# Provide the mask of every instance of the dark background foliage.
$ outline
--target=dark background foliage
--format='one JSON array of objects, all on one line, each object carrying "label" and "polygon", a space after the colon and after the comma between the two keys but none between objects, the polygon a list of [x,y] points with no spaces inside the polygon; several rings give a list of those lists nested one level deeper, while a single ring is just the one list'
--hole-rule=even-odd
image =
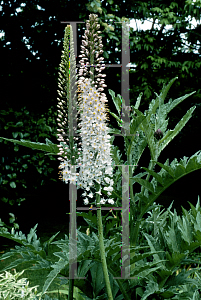
[{"label": "dark background foliage", "polygon": [[[86,21],[90,13],[96,12],[100,19],[102,32],[105,63],[109,64],[120,63],[121,57],[121,25],[112,21],[120,22],[122,17],[139,20],[150,20],[153,28],[147,31],[130,29],[130,61],[136,65],[130,69],[130,101],[133,106],[139,94],[143,92],[142,102],[139,109],[143,112],[147,109],[150,102],[155,97],[154,92],[160,92],[164,83],[178,75],[178,79],[171,88],[165,101],[170,98],[175,99],[187,93],[198,91],[194,95],[187,99],[169,114],[169,129],[173,129],[191,106],[198,105],[193,116],[185,127],[160,155],[159,161],[164,163],[168,157],[171,162],[175,157],[179,159],[185,156],[190,156],[201,149],[200,138],[200,122],[201,106],[200,72],[201,62],[200,51],[201,25],[189,28],[188,16],[200,20],[200,6],[196,2],[187,4],[183,1],[170,2],[164,1],[97,1],[58,1],[53,0],[29,1],[25,0],[20,12],[15,11],[21,6],[21,1],[1,1],[1,12],[0,27],[5,33],[0,42],[1,67],[0,74],[1,101],[0,112],[0,136],[8,138],[20,138],[37,142],[45,142],[46,137],[56,144],[57,88],[58,67],[60,62],[65,25],[62,21]],[[9,211],[15,213],[21,227],[24,223],[29,228],[41,220],[48,218],[57,221],[63,218],[67,220],[66,214],[69,210],[68,187],[58,179],[58,162],[55,157],[4,141],[0,141],[1,152],[0,181],[0,217],[7,223]],[[163,196],[171,196],[175,201],[175,207],[189,207],[187,200],[195,204],[200,193],[199,181],[200,169],[170,187]],[[106,83],[109,89],[114,90],[116,94],[121,94],[121,68],[108,68],[106,70]],[[81,39],[85,29],[85,23],[78,24],[77,49],[79,55]],[[146,148],[139,165],[147,167],[150,159],[149,152]],[[184,50],[180,33],[186,33],[185,38],[189,44],[188,49]],[[111,97],[106,89],[110,111],[116,112]],[[170,198],[161,198],[157,200],[166,207],[170,204]],[[123,151],[123,143],[116,136],[115,143]],[[83,206],[78,190],[78,201],[77,206]],[[165,31],[165,25],[173,25],[172,29]],[[110,124],[116,126],[115,120],[110,116]],[[154,26],[158,21],[159,29]],[[108,25],[115,26],[113,30]]]}]

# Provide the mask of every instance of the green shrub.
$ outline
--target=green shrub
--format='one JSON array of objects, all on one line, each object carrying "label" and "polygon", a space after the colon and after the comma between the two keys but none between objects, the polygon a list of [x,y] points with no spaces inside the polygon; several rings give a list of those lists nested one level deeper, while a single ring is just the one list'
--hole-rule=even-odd
[{"label": "green shrub", "polygon": [[[36,299],[37,291],[37,286],[29,288],[28,289],[29,282],[30,281],[26,282],[26,278],[23,278],[17,281],[17,278],[23,274],[24,270],[20,273],[16,273],[16,271],[14,268],[14,275],[13,275],[9,272],[5,271],[5,274],[0,274],[0,299],[5,300],[18,299],[23,297],[24,300],[27,299]],[[32,290],[35,289],[34,293],[33,294]]]},{"label": "green shrub", "polygon": [[[52,181],[56,181],[53,171],[55,170],[54,162],[57,163],[56,158],[50,155],[48,157],[41,151],[35,151],[19,146],[0,139],[0,144],[2,156],[1,155],[0,174],[0,181],[1,195],[0,200],[11,205],[18,203],[19,206],[22,201],[26,200],[27,190],[32,192],[37,189],[38,186],[44,185],[51,180]],[[56,115],[51,107],[46,115],[33,115],[24,107],[18,111],[14,111],[11,107],[7,110],[0,110],[0,120],[1,118],[0,128],[1,136],[11,138],[31,140],[37,142],[44,142],[45,138],[50,138],[56,141],[56,120],[55,122]]]}]

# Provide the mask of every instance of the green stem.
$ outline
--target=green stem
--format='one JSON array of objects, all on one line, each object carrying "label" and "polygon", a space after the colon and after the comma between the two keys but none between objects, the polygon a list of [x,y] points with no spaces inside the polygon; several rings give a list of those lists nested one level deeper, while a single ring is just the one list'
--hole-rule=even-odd
[{"label": "green stem", "polygon": [[[73,300],[74,283],[74,279],[69,279],[69,291],[68,300]],[[71,148],[73,143],[73,138],[74,137],[70,136],[70,140],[71,144],[70,142]],[[71,164],[73,161],[73,159],[71,155]],[[71,225],[72,227],[72,224]]]},{"label": "green stem", "polygon": [[[130,206],[131,216],[130,220],[131,224],[130,229],[130,242],[132,245],[132,237],[135,236],[134,226],[132,226],[132,222],[134,221],[134,217],[132,220],[132,215],[133,217],[135,212],[134,207],[135,202],[134,200],[133,185],[131,183],[130,179],[129,180],[129,184],[130,198]],[[128,165],[130,166],[132,163],[132,158],[131,147],[128,148],[127,157]],[[133,166],[129,167],[129,178],[130,178],[131,176],[132,178],[133,174]],[[135,264],[134,264],[132,265],[131,266],[131,271],[135,268]],[[135,254],[135,251],[133,254],[132,252],[130,258],[133,258]],[[132,141],[131,142],[132,144]]]},{"label": "green stem", "polygon": [[[151,161],[148,168],[149,170],[153,170],[153,169],[155,165],[156,164],[152,161]],[[150,174],[151,173],[147,174],[146,181],[148,181],[150,177]],[[144,192],[145,188],[143,185],[141,193],[143,194]]]},{"label": "green stem", "polygon": [[[143,215],[144,215],[144,211],[141,211],[141,207],[139,206],[141,206],[141,204],[139,200],[139,204],[138,206],[140,207],[140,214],[136,222],[136,224],[134,230],[132,244],[132,246],[135,246],[136,244],[139,231],[139,229]],[[151,161],[148,168],[149,170],[153,170],[154,166],[155,165],[153,161]],[[150,177],[150,174],[148,174],[146,178],[146,181],[148,181]],[[143,195],[145,188],[143,185],[141,192]]]},{"label": "green stem", "polygon": [[[115,279],[117,282],[119,286],[121,292],[124,297],[124,300],[130,300],[130,298],[128,294],[124,288],[123,284],[121,283],[121,279]],[[116,275],[110,267],[108,267],[108,269],[113,276],[115,277]]]},{"label": "green stem", "polygon": [[[101,212],[100,197],[100,196],[97,192],[96,197],[97,215],[98,234],[99,238],[99,243],[101,260],[106,287],[108,298],[108,300],[113,300],[113,297],[109,279],[109,277],[106,260],[105,250],[104,246],[103,233],[103,229]],[[96,191],[98,192],[100,189],[100,185],[98,184],[97,183]]]},{"label": "green stem", "polygon": [[[138,236],[139,232],[140,225],[142,220],[142,218],[145,212],[145,210],[142,210],[142,212],[140,207],[140,210],[140,214],[136,222],[133,233],[132,237],[131,246],[136,246]],[[153,169],[155,165],[155,164],[152,160],[149,165],[149,170],[153,170]],[[146,181],[148,181],[150,177],[150,174],[148,174],[146,178]],[[132,265],[131,266],[131,271],[135,268],[135,264],[134,264]],[[141,193],[143,194],[144,192],[145,188],[143,185]],[[131,255],[131,259],[135,254],[135,252],[134,251]],[[140,201],[138,206],[141,207],[140,206]]]},{"label": "green stem", "polygon": [[[130,196],[131,212],[131,216],[132,216],[134,201],[133,185],[131,184],[130,179],[129,180],[129,188]],[[129,167],[130,165],[132,166],[130,167],[129,168],[129,178],[132,177],[133,175],[132,159],[132,155],[130,151],[128,151],[127,159]]]},{"label": "green stem", "polygon": [[[69,246],[70,246],[69,253],[69,277],[69,293],[68,298],[69,300],[73,300],[74,286],[74,276],[77,276],[74,263],[73,262],[73,254],[75,253],[76,249],[76,194],[75,190],[76,188],[71,182],[69,187],[71,191],[70,200],[70,227]],[[72,172],[75,173],[75,166],[73,166]]]},{"label": "green stem", "polygon": [[[136,246],[138,236],[139,232],[140,225],[142,220],[142,218],[145,212],[145,210],[142,211],[141,208],[141,204],[139,199],[139,201],[138,206],[140,210],[140,214],[136,221],[136,222],[135,226],[131,226],[131,233],[130,231],[131,240],[130,242],[131,246]],[[129,180],[130,191],[131,205],[131,219],[134,212],[133,206],[135,202],[134,201],[133,189],[132,185]],[[129,165],[133,164],[132,163],[131,147],[129,147],[127,155],[127,160]],[[152,159],[149,165],[148,169],[152,171],[155,165],[155,164]],[[144,194],[145,188],[143,185],[141,192],[143,194]],[[134,268],[135,268],[135,264],[134,264],[132,265],[131,266],[131,273]],[[150,177],[150,174],[147,174],[146,181],[148,181]],[[133,258],[135,254],[135,252],[134,252],[131,254],[131,258]],[[129,171],[129,177],[132,177],[132,173],[131,171],[131,175]],[[156,153],[156,155],[155,159],[157,160],[157,154],[159,153]],[[132,167],[131,168],[132,170]]]},{"label": "green stem", "polygon": [[74,283],[74,279],[69,279],[69,289],[68,300],[73,300],[73,293]]}]

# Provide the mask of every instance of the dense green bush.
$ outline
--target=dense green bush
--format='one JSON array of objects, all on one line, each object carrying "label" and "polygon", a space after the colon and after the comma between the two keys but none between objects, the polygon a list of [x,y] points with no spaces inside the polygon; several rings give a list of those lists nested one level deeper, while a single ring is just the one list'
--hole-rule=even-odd
[{"label": "dense green bush", "polygon": [[[4,140],[0,139],[1,154],[0,177],[0,185],[1,193],[0,200],[11,205],[18,203],[18,205],[25,200],[27,195],[35,190],[40,186],[45,184],[50,181],[56,181],[57,179],[53,172],[57,163],[56,158],[50,155],[48,156],[41,151],[34,151],[31,149],[25,147],[21,147],[16,144],[11,143]],[[44,142],[45,138],[49,138],[54,142],[56,142],[56,111],[51,108],[49,110],[46,114],[41,115],[38,113],[37,115],[30,112],[24,107],[17,111],[13,110],[11,107],[6,110],[0,110],[0,136],[3,136],[7,138],[24,139],[39,142]]]}]

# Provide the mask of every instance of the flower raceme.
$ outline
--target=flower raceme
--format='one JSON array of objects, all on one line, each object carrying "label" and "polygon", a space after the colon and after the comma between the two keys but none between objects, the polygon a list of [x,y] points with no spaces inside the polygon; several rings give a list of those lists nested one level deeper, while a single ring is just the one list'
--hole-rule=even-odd
[{"label": "flower raceme", "polygon": [[81,48],[82,48],[80,57],[82,58],[79,62],[81,66],[79,70],[79,76],[81,76],[78,83],[88,76],[91,78],[93,86],[97,87],[98,93],[99,91],[102,97],[107,95],[103,93],[104,87],[107,87],[104,82],[105,82],[104,77],[106,77],[106,74],[102,74],[102,72],[105,68],[105,65],[103,63],[104,58],[99,56],[103,53],[102,46],[103,48],[102,40],[102,36],[100,35],[101,31],[98,31],[100,24],[98,24],[98,16],[94,14],[90,14],[89,19],[86,23],[86,28],[85,33],[83,37],[82,44]]},{"label": "flower raceme", "polygon": [[[88,197],[92,199],[96,194],[96,199],[95,203],[99,209],[101,205],[106,203],[105,199],[100,197],[102,186],[108,185],[102,189],[107,191],[107,196],[110,196],[112,191],[114,182],[112,178],[113,176],[112,159],[110,153],[111,149],[110,138],[108,134],[108,128],[106,124],[106,111],[105,102],[107,102],[106,96],[103,92],[105,87],[104,80],[105,74],[100,74],[105,67],[102,63],[104,59],[98,56],[103,52],[102,38],[97,30],[100,26],[97,21],[97,15],[91,14],[86,25],[85,35],[83,36],[81,56],[79,75],[80,77],[78,81],[79,86],[79,106],[80,122],[79,127],[81,128],[80,132],[82,149],[81,164],[79,176],[78,186],[85,189],[83,196],[85,196],[84,203],[87,204],[89,203]],[[97,220],[100,254],[108,299],[113,300],[112,290],[111,288],[107,266],[103,234],[103,228],[101,210],[97,209]],[[114,204],[114,200],[109,198],[108,203]],[[90,190],[94,187],[96,192],[94,193]],[[90,192],[89,193],[87,198],[87,191]]]},{"label": "flower raceme", "polygon": [[[67,184],[70,179],[70,183],[77,184],[78,188],[86,189],[83,196],[85,196],[84,203],[89,204],[88,198],[92,198],[96,195],[90,189],[94,187],[96,193],[102,195],[101,190],[102,186],[105,186],[103,190],[107,191],[107,195],[111,196],[113,181],[112,177],[113,175],[112,160],[110,154],[111,147],[106,122],[107,117],[105,103],[108,101],[105,93],[103,93],[105,85],[104,80],[105,74],[100,73],[106,68],[102,62],[104,58],[98,56],[103,52],[102,37],[98,35],[101,31],[97,31],[100,26],[97,21],[97,15],[91,14],[86,24],[86,28],[82,43],[82,47],[80,64],[78,86],[77,92],[82,94],[78,96],[79,102],[78,106],[80,117],[80,134],[81,142],[76,145],[77,138],[70,136],[66,143],[62,135],[59,140],[64,145],[60,148],[61,162],[59,168],[62,169],[62,178]],[[71,67],[75,68],[73,47],[65,45],[65,59],[62,64],[63,68],[60,76],[62,77],[65,70]],[[75,114],[69,109],[75,107],[75,105],[68,96],[69,100],[68,108],[69,127],[72,133],[73,124],[70,128],[71,121],[70,116]],[[68,41],[67,37],[70,36],[69,40],[72,41],[72,29],[68,33],[66,30],[66,41]],[[65,84],[71,77],[62,79],[61,77],[61,82]],[[64,119],[60,124],[59,133],[62,129],[62,124],[66,124]],[[102,197],[99,204],[105,204],[106,200]],[[112,204],[114,203],[113,199],[108,199],[108,202]],[[60,92],[61,95],[65,94],[65,90]],[[79,173],[76,173],[78,168],[80,168]],[[70,143],[70,147],[67,146],[67,142]],[[78,148],[78,145],[82,145],[82,148]],[[63,105],[64,100],[59,105]],[[61,154],[65,152],[65,157]],[[63,116],[60,112],[60,118]],[[69,54],[67,49],[70,49]],[[70,57],[71,62],[68,62]],[[69,72],[72,74],[73,70]],[[66,132],[64,128],[63,133]],[[69,89],[69,83],[67,89]],[[75,93],[71,93],[73,96]]]},{"label": "flower raceme", "polygon": [[57,98],[58,102],[58,119],[57,117],[58,125],[57,133],[59,144],[58,146],[59,150],[59,155],[58,159],[60,163],[59,169],[63,169],[59,174],[63,176],[58,177],[67,183],[70,179],[71,184],[76,182],[76,176],[78,173],[71,167],[76,164],[79,154],[78,142],[78,138],[74,136],[76,129],[76,124],[75,120],[77,116],[77,103],[76,99],[77,97],[76,92],[77,88],[76,77],[76,64],[74,52],[73,41],[73,33],[72,29],[69,24],[65,29],[64,41],[62,54],[61,59],[61,63],[59,67],[58,78],[58,93],[59,97]]},{"label": "flower raceme", "polygon": [[[101,27],[98,23],[98,16],[92,13],[86,23],[86,30],[82,42],[80,60],[79,78],[78,82],[80,95],[79,100],[79,109],[81,121],[80,125],[81,129],[82,149],[82,165],[80,169],[80,174],[78,183],[78,187],[82,187],[88,192],[93,185],[93,181],[100,185],[100,190],[95,192],[101,195],[101,186],[107,184],[109,185],[103,189],[107,191],[107,195],[110,196],[112,191],[113,180],[109,177],[113,176],[112,160],[110,154],[111,147],[108,132],[108,128],[105,122],[107,118],[106,113],[107,110],[104,104],[108,101],[104,92],[103,94],[104,89],[107,85],[104,84],[104,78],[106,75],[100,73],[105,69],[105,65],[103,63],[104,58],[99,56],[103,53],[102,46],[103,48],[101,33],[102,32],[97,30]],[[105,204],[106,200],[102,197],[99,204]],[[86,197],[83,203],[88,204],[88,198]],[[93,193],[91,191],[88,196],[92,199]],[[112,204],[115,202],[111,199],[107,201]],[[86,192],[82,195],[87,196]]]},{"label": "flower raceme", "polygon": [[[91,86],[91,79],[86,78],[80,82],[79,110],[81,122],[80,122],[82,143],[82,156],[80,159],[81,163],[78,181],[78,186],[88,191],[94,185],[93,180],[101,186],[107,184],[109,185],[103,189],[107,191],[107,195],[110,196],[112,191],[113,179],[110,178],[113,176],[112,159],[110,153],[111,149],[110,138],[108,134],[108,128],[105,122],[107,118],[106,113],[107,109],[104,103],[107,101],[105,97],[100,95],[96,88]],[[106,200],[102,197],[99,204],[105,204]],[[83,200],[86,205],[90,202],[87,197]],[[113,204],[115,202],[111,199],[107,199],[109,203]],[[93,194],[91,191],[88,196],[89,198],[93,198]],[[101,194],[101,189],[97,193]],[[83,195],[87,196],[86,191]]]}]

